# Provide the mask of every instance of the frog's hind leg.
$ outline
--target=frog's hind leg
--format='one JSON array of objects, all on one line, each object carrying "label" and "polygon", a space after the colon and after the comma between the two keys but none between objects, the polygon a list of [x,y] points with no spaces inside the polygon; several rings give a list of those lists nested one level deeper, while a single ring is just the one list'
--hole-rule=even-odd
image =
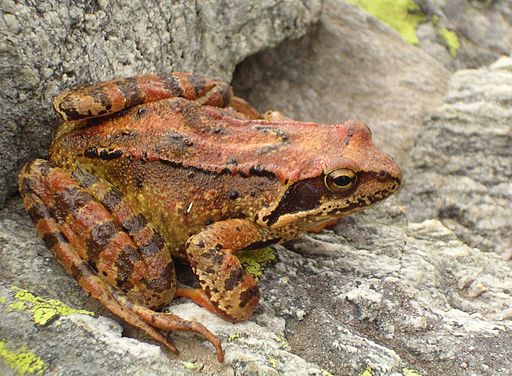
[{"label": "frog's hind leg", "polygon": [[[194,331],[202,335],[215,346],[219,361],[224,358],[219,340],[201,324],[187,321],[176,316],[155,312],[145,306],[160,305],[171,300],[175,290],[174,268],[168,251],[155,231],[148,227],[143,217],[136,215],[113,187],[90,174],[76,170],[72,179],[63,169],[51,167],[46,160],[35,160],[25,166],[20,175],[20,189],[24,203],[35,225],[38,233],[45,243],[54,253],[67,272],[73,276],[84,289],[111,311],[129,323],[141,329],[173,352],[178,351],[157,329],[168,331],[179,330]],[[86,188],[94,186],[95,198]]]},{"label": "frog's hind leg", "polygon": [[228,106],[233,96],[230,85],[222,81],[210,79],[190,73],[182,73],[176,72],[162,75],[150,74],[104,82],[61,93],[54,100],[54,107],[57,113],[66,121],[73,121],[109,115],[137,105],[174,97],[180,97],[197,101],[201,104],[222,107]]}]

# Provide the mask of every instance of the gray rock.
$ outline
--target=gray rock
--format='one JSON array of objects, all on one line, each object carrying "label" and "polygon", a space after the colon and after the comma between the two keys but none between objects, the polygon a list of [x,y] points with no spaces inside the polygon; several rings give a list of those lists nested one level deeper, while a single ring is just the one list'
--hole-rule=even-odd
[{"label": "gray rock", "polygon": [[[420,47],[452,70],[464,68],[475,68],[492,63],[501,55],[508,54],[512,51],[512,4],[509,0],[477,1],[455,0],[414,0],[428,16],[428,21],[420,25],[417,32],[420,43]],[[442,37],[440,32],[441,28],[454,32],[457,37],[460,46],[455,57],[450,55],[447,43]],[[437,20],[433,25],[432,18]]]},{"label": "gray rock", "polygon": [[275,45],[284,39],[303,35],[311,24],[317,20],[320,12],[320,0],[267,0],[255,2],[237,1],[164,2],[156,1],[133,1],[128,3],[121,1],[71,2],[60,0],[28,3],[7,0],[0,2],[0,122],[2,126],[0,133],[0,207],[8,195],[16,191],[16,175],[23,163],[37,156],[46,155],[51,133],[58,121],[52,110],[52,97],[61,91],[78,85],[148,72],[192,71],[229,80],[236,64],[249,55]]},{"label": "gray rock", "polygon": [[431,116],[417,140],[411,155],[412,164],[408,179],[405,200],[409,205],[408,216],[410,220],[419,221],[429,218],[439,218],[463,240],[471,246],[501,254],[508,258],[512,257],[512,70],[512,59],[504,57],[490,67],[477,70],[465,70],[457,72],[450,81],[450,89],[443,105]]},{"label": "gray rock", "polygon": [[274,49],[262,52],[248,59],[238,66],[233,81],[236,92],[253,103],[262,111],[274,109],[299,120],[332,123],[339,123],[349,119],[356,119],[366,122],[373,131],[377,145],[392,155],[401,165],[405,165],[415,136],[429,110],[440,104],[446,89],[449,73],[442,65],[417,48],[409,45],[394,31],[357,7],[338,0],[330,0],[325,2],[320,22],[315,30],[299,40],[286,42]]}]

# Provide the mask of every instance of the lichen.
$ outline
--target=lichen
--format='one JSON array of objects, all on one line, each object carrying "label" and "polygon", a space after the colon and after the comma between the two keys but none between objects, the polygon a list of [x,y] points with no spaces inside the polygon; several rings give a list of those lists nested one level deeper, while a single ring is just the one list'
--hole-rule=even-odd
[{"label": "lichen", "polygon": [[444,27],[440,27],[438,30],[438,35],[442,40],[446,46],[451,57],[455,58],[457,56],[459,48],[460,48],[460,43],[456,33]]},{"label": "lichen", "polygon": [[419,23],[425,21],[426,17],[418,5],[411,0],[347,0],[347,1],[364,9],[371,14],[397,31],[405,41],[413,45],[418,45],[419,41],[416,35],[416,30]]},{"label": "lichen", "polygon": [[402,368],[402,375],[405,376],[423,376],[419,372],[413,369],[409,368]]},{"label": "lichen", "polygon": [[17,351],[12,351],[8,349],[4,341],[0,341],[0,356],[3,357],[8,366],[12,369],[16,371],[17,375],[22,376],[31,374],[42,375],[47,367],[43,359],[42,359],[26,348],[22,348],[19,352]]},{"label": "lichen", "polygon": [[277,336],[277,341],[278,343],[280,348],[285,350],[289,350],[290,348],[290,346],[288,342],[285,338],[281,336]]},{"label": "lichen", "polygon": [[269,247],[257,250],[241,251],[236,254],[241,263],[244,267],[246,271],[254,277],[260,277],[267,264],[276,259],[275,253],[273,249]]},{"label": "lichen", "polygon": [[195,363],[186,361],[183,361],[181,362],[184,368],[190,370],[194,370],[198,367],[197,366]]},{"label": "lichen", "polygon": [[454,58],[456,57],[460,48],[460,42],[455,32],[448,29],[441,24],[440,18],[436,14],[432,18],[432,24],[436,27],[438,36],[445,45],[451,57]]},{"label": "lichen", "polygon": [[37,325],[46,325],[61,316],[67,316],[73,314],[82,314],[94,316],[94,313],[89,311],[71,308],[57,299],[46,299],[34,295],[27,290],[15,288],[17,291],[14,297],[17,300],[9,305],[10,310],[22,311],[29,310],[32,312],[33,320]]},{"label": "lichen", "polygon": [[322,368],[321,369],[321,375],[324,376],[333,376],[333,374],[326,370]]},{"label": "lichen", "polygon": [[268,355],[267,358],[267,360],[271,366],[271,367],[276,368],[277,368],[279,364],[279,360],[275,357],[272,355]]},{"label": "lichen", "polygon": [[237,340],[238,339],[243,337],[243,334],[239,333],[240,332],[236,332],[231,334],[228,336],[228,342],[233,342]]},{"label": "lichen", "polygon": [[359,373],[359,376],[373,376],[373,372],[371,367],[370,366],[366,366],[366,368]]}]

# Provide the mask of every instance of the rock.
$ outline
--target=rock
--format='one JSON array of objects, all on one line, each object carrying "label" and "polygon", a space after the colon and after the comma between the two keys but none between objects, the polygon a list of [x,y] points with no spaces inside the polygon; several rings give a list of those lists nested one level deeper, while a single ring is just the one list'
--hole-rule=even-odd
[{"label": "rock", "polygon": [[509,54],[512,49],[512,3],[508,0],[480,1],[448,0],[414,0],[420,6],[427,16],[427,21],[419,25],[417,33],[420,43],[419,47],[441,62],[448,68],[452,70],[466,68],[477,68],[491,63],[504,54]]},{"label": "rock", "polygon": [[409,207],[408,216],[411,221],[420,221],[430,218],[438,218],[470,246],[501,254],[508,258],[512,258],[512,169],[512,77],[512,58],[504,57],[490,67],[477,70],[463,70],[454,74],[450,82],[450,89],[444,103],[430,118],[415,143],[411,156],[412,164],[407,181],[406,198]]},{"label": "rock", "polygon": [[390,154],[402,165],[407,164],[409,151],[425,116],[440,103],[445,92],[449,74],[439,63],[415,47],[408,45],[393,31],[357,7],[337,0],[330,0],[325,2],[320,22],[315,30],[299,40],[286,42],[274,49],[262,52],[248,59],[238,66],[233,81],[236,92],[257,106],[260,111],[275,109],[298,120],[337,123],[350,119],[356,119],[366,122],[373,131],[377,145]]},{"label": "rock", "polygon": [[26,4],[10,0],[1,1],[0,34],[0,122],[3,126],[0,135],[0,207],[8,196],[17,190],[16,176],[23,163],[37,156],[46,155],[51,133],[58,121],[52,110],[52,97],[62,90],[89,83],[148,72],[192,71],[229,80],[236,64],[249,55],[275,45],[284,39],[302,36],[311,24],[317,20],[320,12],[320,0],[265,0],[254,3],[242,1],[160,2],[133,1],[129,3],[120,1],[72,2],[56,0]]}]

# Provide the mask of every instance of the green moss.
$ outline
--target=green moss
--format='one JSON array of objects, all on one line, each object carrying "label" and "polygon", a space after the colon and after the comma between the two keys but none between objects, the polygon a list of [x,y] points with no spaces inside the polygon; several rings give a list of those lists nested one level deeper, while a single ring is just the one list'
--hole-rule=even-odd
[{"label": "green moss", "polygon": [[422,376],[419,372],[413,369],[409,368],[403,368],[401,371],[403,376]]},{"label": "green moss", "polygon": [[271,366],[271,367],[276,368],[277,368],[279,364],[279,360],[275,357],[272,355],[268,355],[267,358],[267,360]]},{"label": "green moss", "polygon": [[4,341],[0,341],[0,356],[2,356],[9,367],[16,371],[17,374],[21,376],[26,375],[33,374],[42,375],[47,366],[44,361],[44,360],[25,348],[21,349],[19,352],[8,350]]},{"label": "green moss", "polygon": [[390,26],[398,32],[405,41],[413,45],[418,45],[419,41],[416,35],[416,30],[419,23],[423,22],[426,18],[418,5],[411,0],[347,0],[347,1],[364,9],[369,13]]},{"label": "green moss", "polygon": [[61,316],[65,316],[73,314],[84,314],[94,316],[94,313],[89,311],[76,309],[70,307],[56,299],[45,299],[34,295],[26,290],[21,289],[16,292],[15,297],[16,301],[9,305],[9,309],[21,311],[30,310],[32,313],[34,322],[39,325],[45,325],[57,318]]},{"label": "green moss", "polygon": [[258,250],[244,251],[236,253],[236,255],[244,267],[246,271],[254,277],[259,277],[262,275],[263,271],[268,263],[275,260],[276,256],[274,250],[268,247]]},{"label": "green moss", "polygon": [[370,366],[367,366],[364,370],[359,373],[359,376],[373,376],[373,372]]}]

